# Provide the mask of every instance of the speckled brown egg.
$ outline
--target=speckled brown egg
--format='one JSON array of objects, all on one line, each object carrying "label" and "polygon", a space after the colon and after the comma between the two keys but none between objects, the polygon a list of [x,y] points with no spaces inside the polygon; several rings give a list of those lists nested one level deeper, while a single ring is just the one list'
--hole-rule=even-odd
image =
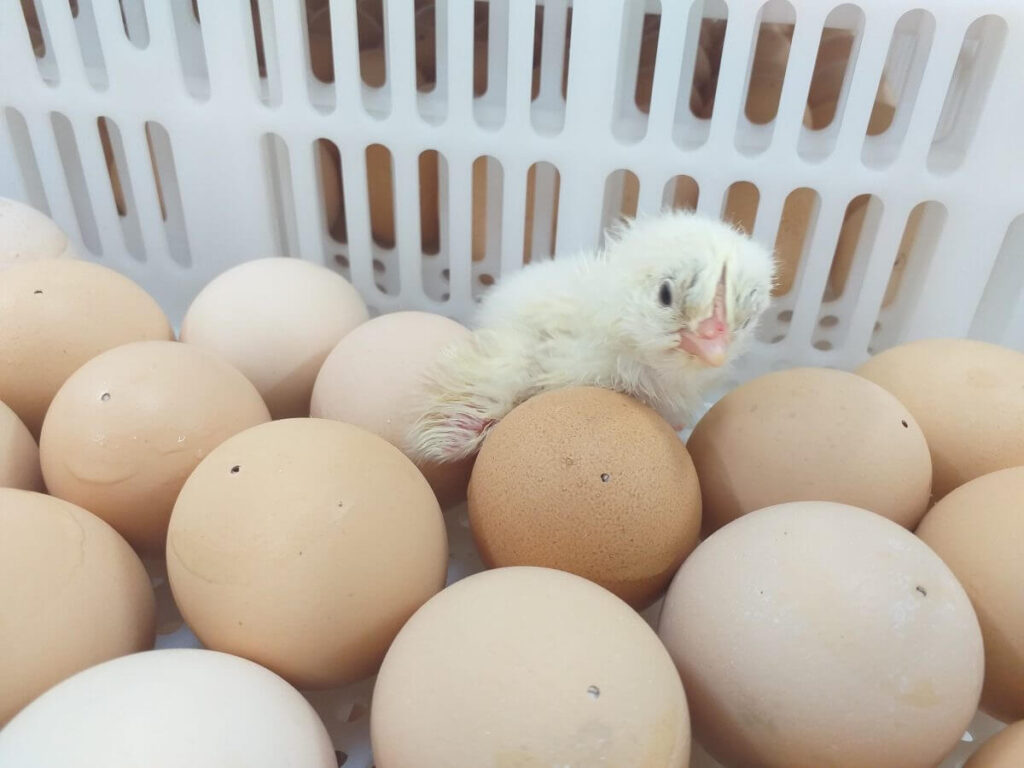
[{"label": "speckled brown egg", "polygon": [[1024,464],[1024,354],[992,344],[963,339],[938,339],[920,341],[892,348],[875,356],[858,369],[857,373],[889,390],[904,404],[921,426],[931,451],[933,470],[933,497],[937,500],[967,481],[996,470]]},{"label": "speckled brown egg", "polygon": [[918,528],[917,535],[943,558],[965,588],[979,617],[985,645],[985,685],[982,695],[981,707],[1003,721],[1024,719],[1024,466],[998,471],[975,479],[952,491],[929,511]]},{"label": "speckled brown egg", "polygon": [[966,764],[964,768],[1019,768],[1024,765],[1024,721],[1020,721],[1009,726],[985,742]]},{"label": "speckled brown egg", "polygon": [[823,368],[797,368],[769,374],[750,381],[727,394],[698,422],[687,444],[699,477],[704,500],[704,535],[749,512],[768,506],[793,501],[813,500],[839,502],[868,509],[912,529],[927,510],[932,472],[928,449],[923,433],[911,413],[891,393],[851,373]]},{"label": "speckled brown egg", "polygon": [[[404,450],[409,430],[415,418],[416,396],[423,375],[445,346],[470,336],[467,328],[446,317],[431,313],[409,311],[389,313],[375,318],[350,331],[329,354],[317,377],[311,401],[310,416],[335,419],[368,429]],[[465,498],[472,462],[471,458],[455,462],[418,464],[444,508]]]},{"label": "speckled brown egg", "polygon": [[199,466],[185,484],[175,506],[168,533],[167,564],[171,589],[184,618],[208,648],[246,657],[274,671],[300,688],[334,687],[373,674],[397,632],[413,612],[444,585],[448,562],[447,536],[440,508],[424,477],[396,447],[366,430],[337,421],[305,418],[270,422],[242,432],[221,444]]},{"label": "speckled brown egg", "polygon": [[50,401],[70,374],[101,352],[132,341],[172,339],[173,332],[161,308],[141,287],[115,271],[89,262],[71,259],[47,259],[18,265],[4,271],[0,286],[0,399],[14,410],[33,434],[37,437]]},{"label": "speckled brown egg", "polygon": [[150,648],[154,640],[155,606],[150,582],[142,563],[125,541],[108,524],[73,504],[35,492],[0,487],[0,693],[0,726],[38,695],[70,675],[105,660]]},{"label": "speckled brown egg", "polygon": [[13,411],[0,401],[0,487],[8,487],[39,491],[44,490],[40,466],[38,446],[31,434]]},{"label": "speckled brown egg", "polygon": [[555,390],[536,396],[513,410],[489,433],[474,467],[468,493],[470,525],[481,556],[489,566],[533,565],[561,569],[593,580],[639,608],[651,603],[665,586],[696,543],[701,519],[701,495],[693,463],[675,432],[657,413],[630,397],[604,389],[584,387]]},{"label": "speckled brown egg", "polygon": [[653,631],[638,614],[607,591],[577,576],[552,569],[517,567],[486,571],[459,581],[430,600],[406,623],[388,653],[375,684],[370,728],[377,768],[681,768],[689,763],[690,731],[686,697],[671,659]]},{"label": "speckled brown egg", "polygon": [[0,197],[0,272],[8,267],[41,259],[60,258],[74,258],[76,254],[67,236],[54,221],[37,209],[18,201]]},{"label": "speckled brown egg", "polygon": [[268,420],[270,415],[254,386],[239,371],[211,352],[178,342],[149,341],[123,345],[95,357],[70,376],[54,398],[43,426],[40,447],[43,475],[50,493],[86,508],[112,525],[140,552],[153,555],[163,551],[167,525],[177,494],[190,473],[213,448],[235,433]]}]

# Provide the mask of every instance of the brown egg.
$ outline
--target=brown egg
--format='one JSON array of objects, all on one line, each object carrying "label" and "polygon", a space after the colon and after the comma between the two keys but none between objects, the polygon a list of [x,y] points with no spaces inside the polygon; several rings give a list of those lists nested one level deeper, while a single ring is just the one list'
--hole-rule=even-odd
[{"label": "brown egg", "polygon": [[0,399],[13,409],[33,434],[38,436],[46,410],[57,391],[71,373],[101,352],[132,341],[173,338],[173,333],[165,315],[156,302],[137,285],[113,270],[86,261],[67,259],[50,259],[21,264],[6,270],[0,283]]},{"label": "brown egg", "polygon": [[0,727],[30,701],[55,684],[77,672],[105,660],[152,647],[154,641],[155,607],[150,581],[139,558],[116,532],[100,519],[72,504],[39,493],[0,487],[0,611]]},{"label": "brown egg", "polygon": [[982,636],[966,593],[937,555],[907,530],[867,510],[828,502],[794,502],[752,512],[704,539],[679,570],[666,596],[658,631],[681,673],[690,708],[695,738],[724,765],[781,768],[805,766],[843,768],[934,768],[957,744],[976,711],[983,675]]},{"label": "brown egg", "polygon": [[1021,768],[1024,764],[1024,721],[1020,721],[1006,728],[988,740],[971,758],[963,768]]},{"label": "brown egg", "polygon": [[424,477],[397,448],[363,429],[339,422],[319,419],[291,419],[261,425],[228,439],[202,462],[182,489],[171,519],[167,548],[168,573],[175,600],[187,622],[207,647],[245,657],[271,669],[302,689],[332,687],[368,676],[376,670],[394,636],[413,612],[444,585],[448,559],[446,532],[440,509]]},{"label": "brown egg", "polygon": [[967,481],[996,470],[1024,464],[1024,354],[991,344],[962,339],[936,339],[916,342],[896,347],[875,356],[858,369],[857,373],[883,386],[902,401],[920,424],[931,450],[933,469],[933,497],[937,500]]},{"label": "brown egg", "polygon": [[571,574],[549,569],[523,567],[492,570],[459,581],[426,603],[402,629],[388,653],[374,688],[371,727],[374,760],[377,768],[440,768],[463,767],[552,768],[556,766],[682,768],[689,761],[690,735],[686,698],[671,660],[652,629],[631,609],[604,589]]},{"label": "brown egg", "polygon": [[44,491],[37,444],[31,434],[13,411],[0,401],[0,487],[20,488],[25,490]]},{"label": "brown egg", "polygon": [[43,475],[50,493],[84,507],[111,524],[139,551],[149,554],[162,553],[170,514],[178,493],[189,474],[211,450],[231,435],[269,419],[269,412],[252,384],[237,370],[209,351],[181,343],[152,341],[125,345],[98,355],[69,377],[55,397],[43,425],[40,446]]},{"label": "brown egg", "polygon": [[930,510],[916,532],[949,566],[966,590],[978,615],[985,643],[985,683],[981,703],[983,709],[1003,721],[1024,719],[1024,564],[1024,466],[994,472],[973,480],[950,493]]},{"label": "brown egg", "polygon": [[[415,418],[416,394],[421,378],[445,346],[468,337],[470,332],[463,326],[443,316],[424,312],[396,312],[378,316],[348,333],[331,352],[320,371],[314,387],[310,410],[313,417],[334,419],[359,426],[376,434],[404,450],[408,433]],[[472,458],[454,463],[418,465],[433,489],[442,508],[465,499]]]},{"label": "brown egg", "polygon": [[368,318],[367,308],[355,288],[342,276],[323,266],[299,259],[278,257],[249,261],[224,272],[207,285],[191,304],[182,325],[181,341],[214,351],[245,374],[257,388],[275,419],[308,415],[310,398],[316,376],[327,355],[343,336]]},{"label": "brown egg", "polygon": [[42,259],[57,258],[74,258],[76,254],[66,234],[47,216],[33,207],[17,201],[0,197],[0,271],[14,265]]},{"label": "brown egg", "polygon": [[639,608],[654,600],[696,544],[701,518],[701,494],[691,459],[675,432],[657,413],[632,398],[609,390],[585,387],[554,390],[532,398],[509,413],[487,437],[473,470],[468,495],[471,530],[484,562],[491,566],[531,565],[562,569],[593,580]]},{"label": "brown egg", "polygon": [[912,529],[927,510],[931,478],[929,451],[921,430],[906,408],[888,392],[851,373],[821,368],[798,368],[765,375],[736,388],[714,405],[696,426],[687,444],[699,476],[704,502],[704,535],[751,511],[780,503],[805,500],[835,501],[868,509]]}]

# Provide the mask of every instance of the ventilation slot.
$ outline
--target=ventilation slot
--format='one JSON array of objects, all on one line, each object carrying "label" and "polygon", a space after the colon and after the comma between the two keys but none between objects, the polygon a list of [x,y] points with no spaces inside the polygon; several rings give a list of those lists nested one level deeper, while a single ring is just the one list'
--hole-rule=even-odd
[{"label": "ventilation slot", "polygon": [[674,140],[684,148],[696,148],[707,140],[716,95],[724,41],[727,27],[728,9],[724,0],[704,0],[693,3],[688,18],[680,78],[680,90],[677,96],[674,131]]},{"label": "ventilation slot", "polygon": [[21,0],[21,7],[25,22],[27,35],[34,54],[39,72],[42,79],[49,84],[53,85],[59,82],[59,71],[53,51],[46,19],[41,8],[36,6],[37,0]]},{"label": "ventilation slot", "polygon": [[393,165],[391,152],[381,144],[367,146],[365,157],[367,177],[367,190],[372,238],[375,246],[374,275],[378,289],[389,295],[396,295],[400,289],[400,278],[395,249],[395,210]]},{"label": "ventilation slot", "polygon": [[79,151],[72,126],[68,118],[59,113],[53,112],[50,117],[61,162],[84,245],[93,255],[102,256],[102,249],[94,213],[89,195]]},{"label": "ventilation slot", "polygon": [[347,227],[344,198],[343,179],[340,154],[336,144],[326,139],[318,139],[315,144],[315,150],[321,187],[321,197],[326,231],[336,243],[347,243]]},{"label": "ventilation slot", "polygon": [[975,20],[967,30],[943,106],[928,157],[928,168],[934,172],[947,173],[958,167],[963,160],[974,136],[979,119],[985,108],[991,85],[1002,51],[1006,35],[1006,23],[1000,16],[988,15]]},{"label": "ventilation slot", "polygon": [[506,108],[506,79],[504,75],[508,65],[509,2],[522,0],[477,0],[474,4],[474,42],[473,61],[474,113],[477,123],[483,127],[496,128],[504,124]]},{"label": "ventilation slot", "polygon": [[268,50],[274,52],[274,46],[266,44],[266,40],[271,39],[273,14],[270,0],[250,0],[250,19],[252,27],[253,50],[256,73],[256,88],[263,103],[274,107],[281,103],[281,87],[276,57],[272,60],[268,60]]},{"label": "ventilation slot", "polygon": [[748,181],[739,181],[731,185],[728,190],[725,201],[722,218],[748,234],[752,233],[759,203],[759,190],[754,184]]},{"label": "ventilation slot", "polygon": [[863,12],[857,6],[843,5],[834,9],[826,19],[820,40],[808,93],[806,123],[811,130],[802,133],[798,143],[798,153],[808,160],[821,160],[834,150],[854,69],[856,64],[864,22]]},{"label": "ventilation slot", "polygon": [[488,287],[494,283],[499,274],[499,257],[501,245],[501,238],[504,174],[502,166],[493,156],[482,156],[475,160],[472,168],[473,186],[472,223],[473,294],[476,298]]},{"label": "ventilation slot", "polygon": [[437,56],[436,11],[435,0],[415,0],[414,4],[415,46],[415,56],[417,72],[417,89],[421,92],[428,93],[434,91],[437,86]]},{"label": "ventilation slot", "polygon": [[378,246],[384,248],[393,248],[395,244],[395,229],[392,163],[390,151],[382,145],[374,144],[366,148],[367,185],[373,241]]},{"label": "ventilation slot", "polygon": [[[278,134],[266,133],[261,140],[264,166],[269,180],[267,191],[273,218],[278,253],[282,256],[295,257],[299,255],[297,228],[289,150],[283,139]],[[343,266],[347,266],[347,258],[344,263],[338,262]]]},{"label": "ventilation slot", "polygon": [[699,186],[695,179],[686,175],[679,175],[670,180],[666,185],[663,200],[664,206],[676,210],[696,210],[699,197]]},{"label": "ventilation slot", "polygon": [[535,27],[531,119],[534,129],[543,134],[557,134],[564,127],[569,54],[572,24],[572,11],[566,0],[537,0]]},{"label": "ventilation slot", "polygon": [[773,290],[773,296],[787,296],[792,289],[800,266],[803,261],[812,225],[812,221],[819,203],[819,195],[811,188],[799,188],[790,192],[785,201],[775,242],[776,268],[776,281]]},{"label": "ventilation slot", "polygon": [[446,13],[444,5],[438,10],[435,0],[414,0],[414,26],[415,42],[414,46],[416,73],[416,87],[420,94],[418,105],[421,117],[429,123],[438,124],[444,120],[447,112],[447,71],[446,50],[443,45],[444,37],[438,35],[438,14]]},{"label": "ventilation slot", "polygon": [[175,32],[186,90],[194,99],[207,100],[210,94],[210,84],[199,11],[196,0],[192,0],[190,12],[187,0],[168,0],[171,4]]},{"label": "ventilation slot", "polygon": [[639,180],[636,174],[629,170],[621,169],[610,174],[606,180],[600,238],[603,244],[605,231],[625,219],[634,217],[637,213],[639,194]]},{"label": "ventilation slot", "polygon": [[616,101],[616,118],[613,125],[613,133],[621,140],[635,142],[643,138],[647,130],[647,115],[649,111],[660,25],[660,1],[651,0],[645,4],[626,4],[622,21],[622,33],[623,49],[619,58],[619,68]]},{"label": "ventilation slot", "polygon": [[333,48],[331,32],[331,16],[329,4],[323,0],[307,0],[306,5],[306,21],[307,41],[311,70],[314,77],[321,83],[334,83],[334,71]]},{"label": "ventilation slot", "polygon": [[474,4],[474,31],[473,68],[473,93],[475,97],[479,97],[487,93],[488,79],[488,60],[490,27],[489,18],[489,3],[485,0],[477,0]]},{"label": "ventilation slot", "polygon": [[551,259],[555,256],[560,184],[560,174],[555,166],[547,162],[533,163],[527,174],[526,195],[526,212],[524,228],[524,264],[533,261]]},{"label": "ventilation slot", "polygon": [[[919,297],[921,287],[930,268],[947,216],[946,208],[941,203],[930,201],[918,204],[909,214],[893,259],[893,271],[889,278],[874,328],[868,351],[873,354],[903,341],[902,332],[907,320],[915,308]],[[892,248],[890,244],[879,242],[876,248]]]},{"label": "ventilation slot", "polygon": [[[862,295],[869,270],[879,263],[889,260],[882,268],[890,271],[890,280],[898,284],[906,258],[899,252],[892,261],[892,253],[879,241],[883,204],[874,195],[859,195],[848,204],[839,234],[812,339],[812,345],[819,350],[827,350],[843,345],[850,330],[850,321],[859,303],[870,300]],[[912,226],[907,226],[907,232],[912,240]]]},{"label": "ventilation slot", "polygon": [[144,3],[136,0],[119,0],[120,11],[124,30],[126,37],[136,48],[143,49],[148,47],[150,39],[148,22]]},{"label": "ventilation slot", "polygon": [[825,302],[834,302],[843,297],[855,263],[863,264],[870,256],[882,209],[881,201],[876,196],[864,194],[853,198],[846,208],[823,297]]},{"label": "ventilation slot", "polygon": [[[773,132],[772,125],[776,117],[787,67],[792,38],[795,15],[792,5],[784,0],[772,0],[760,10],[757,38],[747,78],[747,91],[743,115],[739,119],[736,136],[736,147],[742,151],[749,154],[762,151],[768,146]],[[766,13],[770,14],[771,22],[763,20]]]},{"label": "ventilation slot", "polygon": [[[137,208],[120,131],[113,121],[105,117],[99,117],[96,122],[111,187],[111,191],[122,229],[126,248],[131,256],[139,261],[145,261],[145,251]],[[160,200],[162,217],[167,217],[161,196]],[[156,177],[156,170],[154,166],[153,171]]]},{"label": "ventilation slot", "polygon": [[865,164],[875,167],[884,167],[894,160],[902,145],[917,98],[933,40],[935,24],[933,15],[919,8],[906,13],[900,18],[895,27],[880,82],[873,111],[870,117],[862,157]]},{"label": "ventilation slot", "polygon": [[306,45],[311,77],[307,79],[311,103],[320,112],[330,112],[335,106],[335,92],[333,87],[334,75],[333,42],[331,32],[331,9],[327,0],[307,0],[304,4]]},{"label": "ventilation slot", "polygon": [[1024,214],[1020,214],[1010,224],[997,257],[971,327],[970,336],[995,343],[1008,343],[1009,339],[1024,337],[1024,265]]},{"label": "ventilation slot", "polygon": [[99,41],[99,37],[92,5],[92,0],[84,0],[80,3],[72,0],[69,4],[86,79],[92,87],[98,90],[106,90],[109,84],[109,80],[105,61]]},{"label": "ventilation slot", "polygon": [[657,0],[648,5],[647,12],[643,15],[641,33],[638,63],[634,94],[634,102],[637,109],[644,114],[649,114],[660,31],[661,12],[660,5]]},{"label": "ventilation slot", "polygon": [[168,248],[171,258],[181,266],[190,266],[191,259],[183,208],[170,138],[163,126],[154,122],[146,122],[145,127],[153,166],[158,198],[161,202]]},{"label": "ventilation slot", "polygon": [[11,107],[6,107],[3,112],[21,179],[28,202],[35,208],[48,215],[51,214],[27,124],[20,112]]},{"label": "ventilation slot", "polygon": [[540,93],[540,87],[541,61],[543,49],[544,11],[544,5],[535,5],[534,12],[534,27],[533,52],[531,64],[531,101],[536,101]]},{"label": "ventilation slot", "polygon": [[[786,21],[760,22],[755,50],[753,55],[749,77],[745,107],[745,116],[753,125],[763,125],[773,122],[776,116],[788,62],[790,46],[792,41],[794,14],[793,8],[787,1],[774,4],[774,16],[782,17]],[[761,10],[762,17],[767,6]]]},{"label": "ventilation slot", "polygon": [[422,279],[425,293],[433,300],[443,302],[449,300],[449,261],[446,232],[441,228],[447,225],[441,213],[448,207],[445,202],[448,179],[448,168],[446,159],[437,150],[428,150],[421,153],[418,160],[421,237],[421,246],[424,256],[422,263]]},{"label": "ventilation slot", "polygon": [[440,155],[436,150],[428,150],[421,153],[418,159],[421,251],[426,255],[435,256],[440,252],[440,209],[439,205],[440,187],[439,177]]}]

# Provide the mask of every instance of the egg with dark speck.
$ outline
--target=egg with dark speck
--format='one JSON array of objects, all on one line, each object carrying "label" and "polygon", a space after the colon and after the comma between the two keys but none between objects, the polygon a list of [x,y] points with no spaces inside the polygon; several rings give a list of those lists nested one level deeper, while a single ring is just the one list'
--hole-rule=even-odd
[{"label": "egg with dark speck", "polygon": [[468,495],[469,522],[481,556],[489,566],[533,565],[565,570],[595,581],[638,608],[650,604],[660,593],[697,542],[701,516],[701,493],[691,457],[676,433],[656,412],[629,396],[601,388],[581,387],[555,390],[535,396],[510,412],[487,436],[472,472]]},{"label": "egg with dark speck", "polygon": [[182,343],[151,341],[123,345],[93,358],[67,380],[53,400],[42,429],[40,447],[43,475],[50,493],[84,507],[112,525],[138,550],[150,555],[162,553],[172,507],[185,480],[204,457],[225,439],[244,429],[269,420],[269,412],[253,385],[236,369],[211,352]]},{"label": "egg with dark speck", "polygon": [[823,368],[796,368],[760,376],[727,393],[698,422],[687,444],[699,477],[704,500],[704,535],[747,513],[770,505],[803,500],[831,501],[865,508],[912,529],[928,508],[932,473],[928,445],[912,413],[888,391],[851,373]]}]

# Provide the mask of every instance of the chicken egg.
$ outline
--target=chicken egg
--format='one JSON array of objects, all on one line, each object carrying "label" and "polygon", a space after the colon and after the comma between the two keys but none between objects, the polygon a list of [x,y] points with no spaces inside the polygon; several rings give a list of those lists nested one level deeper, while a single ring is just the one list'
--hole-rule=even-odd
[{"label": "chicken egg", "polygon": [[932,474],[928,446],[915,418],[890,392],[851,373],[822,368],[798,368],[763,375],[726,394],[697,424],[687,444],[697,470],[704,501],[704,535],[753,510],[785,502],[807,500],[834,501],[868,509],[912,529],[927,510]]},{"label": "chicken egg", "polygon": [[[319,373],[314,386],[310,410],[313,417],[334,419],[356,425],[375,433],[401,449],[405,449],[407,436],[414,419],[415,395],[424,373],[445,346],[469,336],[469,331],[458,323],[440,315],[414,311],[389,313],[370,320],[347,334],[330,353]],[[443,508],[465,499],[472,459],[452,463],[419,465]]]},{"label": "chicken egg", "polygon": [[965,482],[996,470],[1024,464],[1024,353],[991,344],[965,339],[936,339],[915,342],[892,348],[873,357],[858,369],[857,373],[889,390],[903,403],[921,426],[930,448],[933,468],[933,496],[936,501]]},{"label": "chicken egg", "polygon": [[209,283],[191,303],[181,328],[181,341],[214,351],[236,367],[251,380],[265,401],[273,418],[308,416],[313,383],[327,355],[344,335],[368,318],[367,308],[355,288],[342,276],[323,266],[300,259],[279,257],[253,260],[229,269]]},{"label": "chicken egg", "polygon": [[406,768],[595,766],[681,768],[689,762],[690,736],[686,697],[671,660],[652,629],[629,606],[595,584],[568,573],[543,568],[515,567],[483,572],[457,582],[427,602],[402,629],[389,650],[376,682],[371,711],[371,739],[377,768]]},{"label": "chicken egg", "polygon": [[8,487],[39,491],[44,491],[37,444],[31,434],[14,412],[4,403],[0,401],[0,487]]},{"label": "chicken egg", "polygon": [[38,436],[47,409],[54,395],[71,373],[101,352],[132,341],[172,339],[173,333],[165,314],[151,297],[135,283],[113,270],[83,260],[51,259],[20,264],[5,270],[0,284],[0,399],[14,411],[34,435]]},{"label": "chicken egg", "polygon": [[691,457],[675,432],[656,412],[627,395],[600,388],[581,387],[554,390],[535,396],[511,411],[487,436],[472,473],[468,495],[469,520],[473,536],[484,562],[490,566],[531,565],[562,569],[595,581],[636,607],[647,606],[660,594],[697,541],[701,515],[701,493]]},{"label": "chicken egg", "polygon": [[[0,727],[39,694],[74,673],[105,660],[151,647],[154,641],[155,607],[153,592],[143,564],[129,546],[108,524],[75,505],[40,493],[0,487],[0,695]],[[27,764],[6,760],[0,747],[0,765],[22,768]],[[0,729],[0,742],[8,731]]]},{"label": "chicken egg", "polygon": [[268,411],[254,386],[238,371],[210,351],[176,342],[148,341],[123,345],[98,355],[72,374],[54,397],[42,428],[40,447],[43,476],[50,493],[84,507],[108,522],[138,550],[149,555],[162,553],[170,514],[181,486],[203,457],[230,435],[270,419]]},{"label": "chicken egg", "polygon": [[977,619],[963,588],[938,556],[910,532],[879,515],[843,504],[807,501],[789,503],[751,512],[720,529],[701,543],[678,571],[665,599],[658,632],[679,669],[686,690],[696,739],[725,766],[867,768],[934,768],[957,744],[975,713],[983,679],[983,647]]},{"label": "chicken egg", "polygon": [[202,649],[166,649],[130,655],[100,664],[75,675],[42,695],[0,732],[0,765],[21,768],[53,768],[58,765],[86,768],[333,768],[338,765],[328,733],[310,704],[280,677],[245,659]]},{"label": "chicken egg", "polygon": [[0,271],[11,266],[40,259],[55,258],[73,258],[77,255],[66,234],[47,216],[33,207],[17,201],[0,197]]},{"label": "chicken egg", "polygon": [[985,742],[966,764],[963,768],[1019,768],[1024,765],[1024,721],[1019,721],[1003,730]]},{"label": "chicken egg", "polygon": [[981,476],[952,491],[930,510],[917,529],[917,535],[939,555],[962,583],[978,615],[985,644],[985,683],[981,701],[982,708],[1003,721],[1024,719],[1024,467],[1013,467]]},{"label": "chicken egg", "polygon": [[183,617],[207,647],[253,659],[302,688],[334,687],[374,673],[392,639],[409,616],[444,585],[448,561],[446,528],[437,502],[422,474],[395,446],[361,428],[335,421],[305,418],[269,422],[233,436],[211,452],[184,484],[171,518],[166,549],[169,582]]}]

